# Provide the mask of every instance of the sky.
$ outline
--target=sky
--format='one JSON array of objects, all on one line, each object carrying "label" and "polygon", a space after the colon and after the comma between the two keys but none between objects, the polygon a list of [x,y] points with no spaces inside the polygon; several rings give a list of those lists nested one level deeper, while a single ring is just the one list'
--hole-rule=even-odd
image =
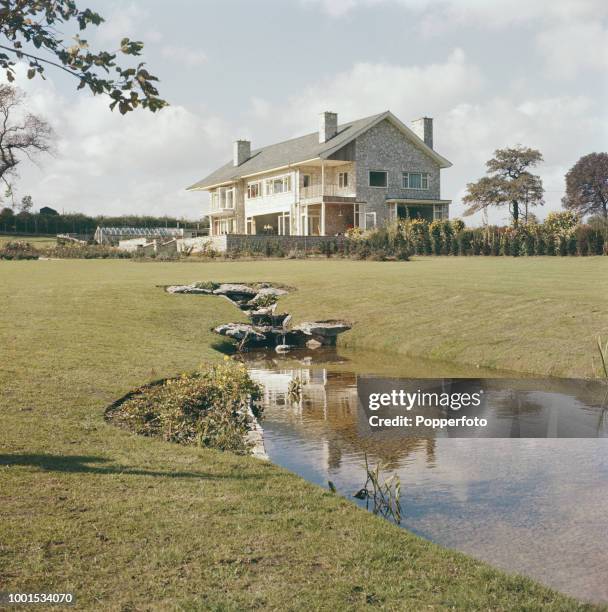
[{"label": "sky", "polygon": [[[186,0],[80,1],[79,6],[97,9],[107,22],[86,35],[92,47],[115,49],[123,36],[145,42],[144,57],[150,71],[160,77],[160,93],[171,105],[157,114],[142,110],[123,116],[109,110],[107,99],[76,91],[73,77],[49,70],[47,80],[26,80],[21,69],[17,83],[26,93],[29,109],[50,121],[57,135],[55,154],[38,159],[37,165],[22,163],[16,197],[31,194],[36,208],[46,205],[67,212],[168,215],[198,220],[207,207],[207,195],[184,189],[230,159],[234,139],[250,138],[254,148],[317,130],[319,111],[335,111],[341,123],[389,109],[405,123],[424,115],[433,117],[435,149],[454,164],[442,173],[442,197],[453,201],[451,216],[461,216],[466,184],[480,178],[494,149],[521,144],[539,149],[545,158],[538,171],[544,181],[546,205],[535,211],[540,218],[561,206],[566,171],[585,153],[608,150],[608,3],[604,0],[308,0]],[[497,210],[490,215],[491,222],[507,221],[508,212]],[[479,215],[467,222],[480,223]]]}]

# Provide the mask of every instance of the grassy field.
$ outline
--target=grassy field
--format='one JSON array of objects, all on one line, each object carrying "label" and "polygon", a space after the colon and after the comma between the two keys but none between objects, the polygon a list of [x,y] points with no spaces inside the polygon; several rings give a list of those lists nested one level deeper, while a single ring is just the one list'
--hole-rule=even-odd
[{"label": "grassy field", "polygon": [[23,241],[28,242],[37,248],[53,247],[58,243],[55,237],[35,236],[21,236],[2,234],[0,232],[0,249],[6,242],[17,241]]},{"label": "grassy field", "polygon": [[521,577],[511,577],[457,553],[441,549],[379,519],[281,469],[250,458],[177,446],[135,436],[103,422],[104,407],[129,390],[149,380],[191,369],[203,360],[218,359],[217,339],[208,328],[237,318],[237,311],[226,300],[167,295],[155,285],[205,280],[263,280],[287,283],[299,289],[283,301],[296,319],[345,317],[357,321],[354,329],[343,337],[345,344],[543,373],[590,374],[594,336],[608,332],[608,259],[454,259],[422,259],[406,264],[338,261],[281,261],[234,263],[137,263],[129,261],[58,261],[0,262],[0,590],[73,590],[84,609],[360,609],[368,606],[389,609],[576,609],[577,603]]}]

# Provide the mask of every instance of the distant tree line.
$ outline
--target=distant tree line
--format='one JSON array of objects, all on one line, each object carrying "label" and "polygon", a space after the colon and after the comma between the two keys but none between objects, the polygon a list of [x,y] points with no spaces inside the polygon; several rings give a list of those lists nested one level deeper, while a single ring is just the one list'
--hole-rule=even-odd
[{"label": "distant tree line", "polygon": [[90,216],[80,213],[72,213],[62,214],[47,206],[41,208],[39,212],[31,212],[31,198],[25,196],[16,213],[12,208],[7,207],[0,209],[0,232],[10,234],[48,234],[52,235],[71,233],[84,235],[93,234],[98,226],[111,227],[164,227],[203,228],[207,222],[192,220],[187,220],[166,216],[162,217],[129,215],[117,216]]}]

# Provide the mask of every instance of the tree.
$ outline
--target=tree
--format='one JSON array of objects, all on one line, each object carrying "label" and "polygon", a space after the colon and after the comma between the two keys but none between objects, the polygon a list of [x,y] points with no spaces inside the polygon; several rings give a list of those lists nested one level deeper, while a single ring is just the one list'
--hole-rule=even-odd
[{"label": "tree", "polygon": [[33,200],[31,196],[30,195],[26,195],[22,197],[21,202],[19,206],[20,212],[25,213],[29,213],[32,211],[33,207]]},{"label": "tree", "polygon": [[14,68],[17,60],[25,60],[30,65],[27,74],[29,80],[38,75],[44,78],[46,69],[52,67],[62,70],[79,80],[77,89],[88,88],[94,95],[106,94],[111,98],[110,109],[117,107],[122,115],[140,106],[154,112],[164,107],[168,103],[159,97],[155,84],[159,79],[148,72],[143,61],[131,67],[121,67],[116,60],[118,54],[129,56],[141,56],[143,42],[123,38],[117,51],[92,51],[87,41],[76,32],[70,42],[60,31],[60,26],[67,25],[77,29],[81,32],[90,26],[99,26],[104,20],[99,14],[87,8],[80,10],[74,0],[2,0],[0,11],[0,42],[0,68],[5,69],[9,83],[15,79]]},{"label": "tree", "polygon": [[578,161],[569,171],[566,175],[566,194],[562,201],[563,207],[577,212],[581,217],[590,214],[598,214],[608,219],[608,153],[592,153],[582,157]]},{"label": "tree", "polygon": [[6,231],[11,227],[14,222],[14,211],[9,207],[5,207],[0,210],[0,226]]},{"label": "tree", "polygon": [[17,167],[24,156],[33,162],[40,153],[47,153],[51,151],[54,134],[48,123],[39,117],[28,112],[23,109],[24,94],[8,85],[0,85],[0,180],[4,182],[7,188],[7,194],[12,196],[12,185],[11,180],[17,176]]},{"label": "tree", "polygon": [[544,204],[543,196],[544,192],[541,178],[530,173],[529,169],[543,161],[541,153],[534,149],[518,145],[517,147],[495,150],[493,158],[486,163],[488,176],[483,177],[476,182],[467,184],[467,193],[462,201],[468,206],[463,215],[468,216],[491,206],[501,206],[508,205],[514,226],[518,226],[522,213],[527,221],[528,211],[530,207]]}]

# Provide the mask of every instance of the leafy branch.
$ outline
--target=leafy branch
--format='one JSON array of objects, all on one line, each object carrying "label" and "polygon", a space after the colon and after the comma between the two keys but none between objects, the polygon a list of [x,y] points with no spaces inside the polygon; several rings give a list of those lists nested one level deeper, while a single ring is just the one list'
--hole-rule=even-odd
[{"label": "leafy branch", "polygon": [[58,27],[64,24],[76,24],[80,32],[91,26],[97,27],[105,21],[99,14],[89,9],[80,10],[74,0],[0,0],[0,36],[5,44],[0,44],[0,67],[6,71],[7,79],[12,83],[15,79],[15,67],[18,61],[26,61],[28,65],[27,77],[31,79],[38,75],[45,79],[46,68],[52,67],[60,69],[78,80],[77,90],[87,88],[95,95],[106,94],[111,98],[110,109],[117,108],[123,115],[139,107],[146,108],[154,112],[166,106],[167,102],[160,97],[156,85],[158,78],[150,73],[142,61],[131,67],[123,67],[116,62],[119,55],[140,57],[144,46],[142,42],[123,38],[118,49],[114,51],[92,51],[86,39],[81,38],[78,33],[73,36],[71,44],[67,44]]}]

